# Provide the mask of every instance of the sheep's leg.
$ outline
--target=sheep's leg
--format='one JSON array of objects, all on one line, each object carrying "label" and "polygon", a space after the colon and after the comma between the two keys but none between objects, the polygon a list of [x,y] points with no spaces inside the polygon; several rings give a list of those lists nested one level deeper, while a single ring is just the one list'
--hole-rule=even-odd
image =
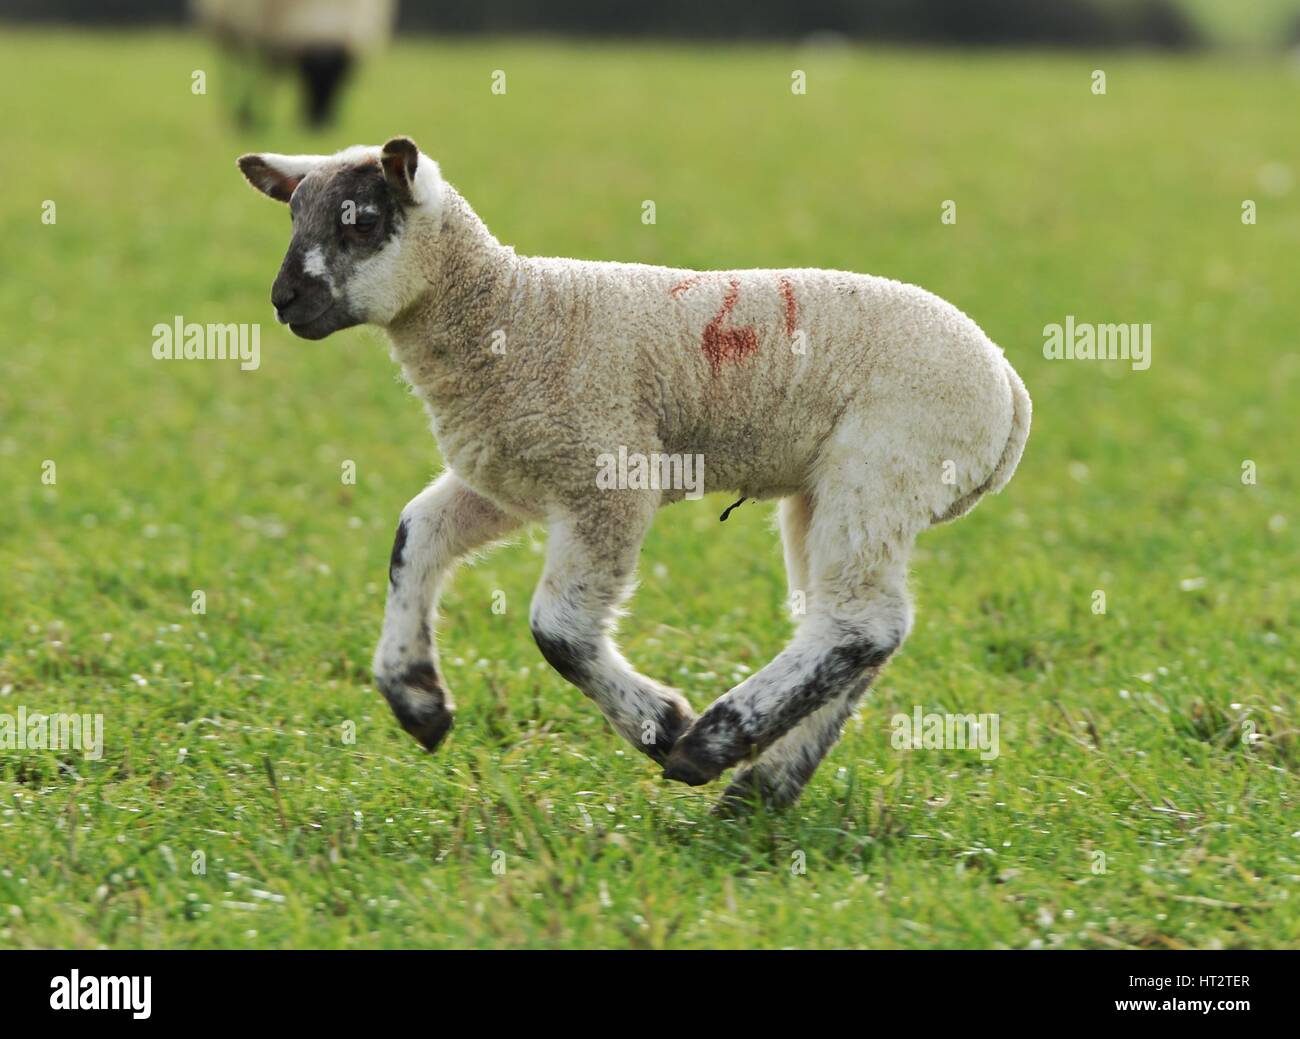
[{"label": "sheep's leg", "polygon": [[[823,604],[813,605],[791,643],[770,664],[717,700],[679,741],[665,768],[665,777],[696,785],[705,784],[742,759],[766,751],[809,715],[844,697],[846,689],[857,684],[865,688],[905,637],[911,618],[900,574],[886,571],[866,575],[851,593],[842,587],[843,597],[824,588],[814,589],[813,599],[825,596],[836,601],[829,608]],[[807,740],[792,740],[785,751],[778,751],[777,762],[786,752],[806,760],[810,746],[821,746],[817,759],[829,746],[826,736],[828,722],[824,719],[806,733]],[[803,777],[804,782],[816,764],[814,760]]]},{"label": "sheep's leg", "polygon": [[[748,788],[769,789],[776,800],[792,800],[832,743],[850,709],[909,631],[912,614],[905,589],[906,557],[912,536],[910,529],[887,540],[871,540],[863,530],[862,497],[870,488],[821,488],[816,496],[806,539],[809,564],[807,611],[792,641],[769,665],[718,699],[679,740],[665,767],[665,777],[700,786],[746,758],[772,752],[765,768],[760,756],[751,773],[739,778]],[[794,731],[804,720],[810,724],[801,731]]]},{"label": "sheep's leg", "polygon": [[874,676],[874,672],[868,672],[836,695],[828,702],[810,713],[764,751],[752,765],[741,766],[724,792],[717,810],[723,814],[737,814],[752,806],[757,799],[770,808],[784,808],[796,800],[826,754],[839,738],[846,722]]},{"label": "sheep's leg", "polygon": [[393,545],[389,571],[389,586],[382,633],[373,664],[376,682],[400,724],[430,752],[436,748],[452,725],[454,704],[439,671],[437,652],[433,634],[437,601],[441,585],[460,557],[515,530],[521,522],[469,488],[453,472],[445,472],[403,509]]},{"label": "sheep's leg", "polygon": [[596,703],[614,729],[640,750],[662,765],[680,734],[694,721],[694,714],[683,695],[636,672],[620,654],[610,638],[616,610],[631,592],[638,551],[658,502],[658,495],[642,491],[611,491],[601,495],[581,514],[556,516],[549,525],[546,565],[531,606],[531,628],[542,654],[558,673]]},{"label": "sheep's leg", "polygon": [[786,570],[792,610],[797,608],[802,600],[806,600],[809,569],[807,538],[812,516],[812,500],[807,494],[783,498],[779,506],[779,516]]},{"label": "sheep's leg", "polygon": [[[719,805],[719,812],[734,813],[749,807],[756,799],[773,808],[784,807],[794,801],[823,758],[839,737],[843,726],[869,682],[860,679],[810,713],[760,755],[756,762],[739,770],[726,790]],[[779,511],[782,539],[792,608],[797,609],[806,600],[809,569],[807,538],[812,516],[812,500],[806,494],[782,499]]]}]

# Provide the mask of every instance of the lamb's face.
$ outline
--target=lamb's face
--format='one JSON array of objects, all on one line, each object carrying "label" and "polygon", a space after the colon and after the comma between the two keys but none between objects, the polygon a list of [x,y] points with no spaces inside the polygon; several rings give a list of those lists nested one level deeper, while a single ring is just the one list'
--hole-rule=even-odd
[{"label": "lamb's face", "polygon": [[247,179],[266,195],[289,204],[292,221],[291,241],[270,295],[278,319],[303,339],[320,339],[338,330],[362,323],[387,324],[418,295],[422,280],[405,238],[414,225],[436,233],[440,219],[441,183],[435,163],[423,156],[408,138],[396,138],[382,148],[353,148],[333,156],[245,155],[238,162]]}]

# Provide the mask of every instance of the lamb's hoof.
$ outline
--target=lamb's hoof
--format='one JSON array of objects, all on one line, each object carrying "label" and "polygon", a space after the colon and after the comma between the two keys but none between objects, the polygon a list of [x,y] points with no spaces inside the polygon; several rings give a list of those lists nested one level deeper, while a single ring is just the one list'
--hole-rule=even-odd
[{"label": "lamb's hoof", "polygon": [[399,723],[428,753],[436,750],[453,726],[454,715],[435,669],[430,663],[421,663],[412,666],[398,676],[376,675],[375,680]]},{"label": "lamb's hoof", "polygon": [[679,740],[689,729],[697,718],[688,705],[672,703],[668,703],[660,713],[655,728],[655,737],[653,742],[641,744],[641,748],[653,761],[662,766],[666,764]]},{"label": "lamb's hoof", "polygon": [[744,758],[750,747],[742,731],[734,710],[727,705],[716,704],[701,716],[677,742],[665,765],[664,777],[694,786],[702,785],[716,779],[724,771]]},{"label": "lamb's hoof", "polygon": [[414,725],[403,724],[404,728],[421,744],[426,751],[431,753],[435,751],[453,727],[455,714],[444,708],[439,708],[436,712],[432,713],[422,721]]},{"label": "lamb's hoof", "polygon": [[759,807],[768,803],[769,797],[759,777],[753,769],[744,769],[735,776],[712,809],[711,814],[718,818],[729,819],[740,818],[751,814]]},{"label": "lamb's hoof", "polygon": [[789,808],[798,800],[807,777],[801,777],[778,771],[764,770],[759,767],[747,767],[738,771],[731,783],[727,786],[713,810],[714,815],[723,818],[736,818],[754,814],[758,810],[769,812],[779,812]]},{"label": "lamb's hoof", "polygon": [[675,751],[667,759],[662,776],[666,779],[681,782],[691,786],[700,786],[710,782],[718,776],[721,772],[702,768]]},{"label": "lamb's hoof", "polygon": [[715,780],[725,769],[729,763],[711,756],[706,748],[693,727],[678,741],[666,760],[663,775],[665,779],[686,783],[691,786],[700,786]]}]

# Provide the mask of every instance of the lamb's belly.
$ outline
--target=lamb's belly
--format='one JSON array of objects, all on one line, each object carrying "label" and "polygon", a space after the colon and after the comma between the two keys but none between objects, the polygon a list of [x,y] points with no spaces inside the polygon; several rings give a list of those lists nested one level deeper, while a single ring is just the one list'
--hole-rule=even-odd
[{"label": "lamb's belly", "polygon": [[813,395],[750,392],[710,403],[693,427],[679,431],[667,440],[667,450],[694,458],[697,471],[701,472],[706,492],[742,493],[758,498],[783,497],[805,488],[820,445],[830,433],[838,411]]},{"label": "lamb's belly", "polygon": [[733,491],[761,498],[785,496],[806,488],[821,449],[865,376],[852,365],[836,365],[831,344],[823,339],[816,354],[792,355],[780,349],[707,376],[691,426],[672,440],[701,454],[708,490]]}]

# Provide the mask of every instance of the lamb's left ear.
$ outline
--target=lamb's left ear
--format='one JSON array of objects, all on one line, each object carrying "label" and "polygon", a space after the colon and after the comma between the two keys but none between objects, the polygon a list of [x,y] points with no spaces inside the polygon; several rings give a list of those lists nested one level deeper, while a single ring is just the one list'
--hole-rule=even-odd
[{"label": "lamb's left ear", "polygon": [[275,200],[287,203],[300,182],[312,169],[325,160],[324,156],[301,155],[293,156],[265,153],[243,155],[238,160],[239,167],[248,181],[256,188]]},{"label": "lamb's left ear", "polygon": [[440,188],[440,173],[436,162],[420,152],[414,141],[406,137],[394,137],[382,147],[381,161],[386,181],[402,203],[408,206],[428,206],[437,202]]}]

